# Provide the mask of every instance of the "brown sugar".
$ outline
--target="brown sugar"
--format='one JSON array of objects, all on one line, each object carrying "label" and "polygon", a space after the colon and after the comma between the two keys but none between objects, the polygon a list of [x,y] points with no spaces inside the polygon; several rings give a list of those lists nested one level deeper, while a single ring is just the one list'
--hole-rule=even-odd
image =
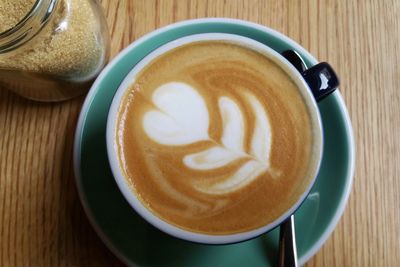
[{"label": "brown sugar", "polygon": [[27,15],[32,8],[36,1],[37,0],[0,0],[0,32],[3,32],[13,27]]},{"label": "brown sugar", "polygon": [[[104,55],[106,49],[100,37],[98,21],[91,5],[90,1],[74,0],[59,0],[55,11],[51,20],[34,39],[25,44],[17,51],[8,55],[0,55],[0,69],[15,70],[55,75],[71,81],[87,80],[92,77],[97,73],[104,63]],[[30,10],[29,6],[34,4],[35,0],[1,0],[0,5],[0,20],[2,29],[16,23],[23,13]]]}]

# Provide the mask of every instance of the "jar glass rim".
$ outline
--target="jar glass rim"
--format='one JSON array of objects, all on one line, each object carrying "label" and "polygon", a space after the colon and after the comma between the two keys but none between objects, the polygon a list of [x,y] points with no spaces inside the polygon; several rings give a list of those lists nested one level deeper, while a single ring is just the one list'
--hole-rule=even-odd
[{"label": "jar glass rim", "polygon": [[36,36],[41,30],[49,21],[56,7],[59,0],[36,0],[31,9],[18,23],[9,29],[3,32],[0,32],[0,54],[3,54],[12,51],[28,42]]}]

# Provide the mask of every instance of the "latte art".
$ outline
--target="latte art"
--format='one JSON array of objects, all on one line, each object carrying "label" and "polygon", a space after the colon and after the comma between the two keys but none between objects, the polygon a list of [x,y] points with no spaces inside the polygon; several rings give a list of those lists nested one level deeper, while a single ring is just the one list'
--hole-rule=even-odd
[{"label": "latte art", "polygon": [[157,57],[138,73],[122,101],[117,122],[116,146],[120,159],[120,167],[133,192],[146,207],[159,218],[179,227],[195,232],[214,234],[229,234],[251,230],[274,221],[296,202],[312,180],[319,148],[314,139],[313,126],[315,122],[297,86],[281,67],[262,54],[242,46],[222,41],[205,41],[182,46]]},{"label": "latte art", "polygon": [[197,91],[189,85],[177,82],[172,82],[158,87],[153,94],[152,101],[158,109],[149,111],[144,115],[143,124],[144,130],[153,141],[166,146],[185,145],[202,141],[212,141],[216,145],[202,151],[184,156],[183,161],[186,167],[199,171],[220,168],[240,158],[249,159],[240,168],[220,182],[210,185],[197,181],[194,186],[205,193],[216,194],[228,193],[238,190],[266,171],[269,165],[270,140],[271,136],[269,122],[262,104],[253,96],[249,94],[243,94],[253,111],[256,120],[250,153],[245,153],[244,148],[244,118],[238,105],[233,100],[226,96],[220,97],[218,102],[223,124],[221,141],[212,140],[208,135],[209,123],[209,115],[205,101]]}]

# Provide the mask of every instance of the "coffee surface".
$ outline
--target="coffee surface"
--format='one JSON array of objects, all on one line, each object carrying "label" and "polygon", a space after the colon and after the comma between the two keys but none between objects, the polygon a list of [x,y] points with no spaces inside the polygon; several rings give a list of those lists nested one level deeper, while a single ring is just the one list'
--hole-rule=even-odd
[{"label": "coffee surface", "polygon": [[117,122],[116,145],[120,159],[121,170],[140,201],[158,217],[176,226],[190,231],[209,234],[229,234],[247,231],[273,222],[293,205],[308,187],[313,178],[319,147],[314,132],[316,122],[297,86],[283,69],[263,54],[239,45],[223,41],[203,41],[179,47],[158,57],[137,75],[122,101]]}]

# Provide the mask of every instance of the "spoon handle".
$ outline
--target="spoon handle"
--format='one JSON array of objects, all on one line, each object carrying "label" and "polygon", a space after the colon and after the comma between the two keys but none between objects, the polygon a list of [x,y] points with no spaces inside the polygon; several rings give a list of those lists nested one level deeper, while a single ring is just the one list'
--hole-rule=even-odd
[{"label": "spoon handle", "polygon": [[297,252],[295,236],[294,215],[291,215],[287,220],[282,223],[280,227],[279,250],[279,267],[297,267]]}]

